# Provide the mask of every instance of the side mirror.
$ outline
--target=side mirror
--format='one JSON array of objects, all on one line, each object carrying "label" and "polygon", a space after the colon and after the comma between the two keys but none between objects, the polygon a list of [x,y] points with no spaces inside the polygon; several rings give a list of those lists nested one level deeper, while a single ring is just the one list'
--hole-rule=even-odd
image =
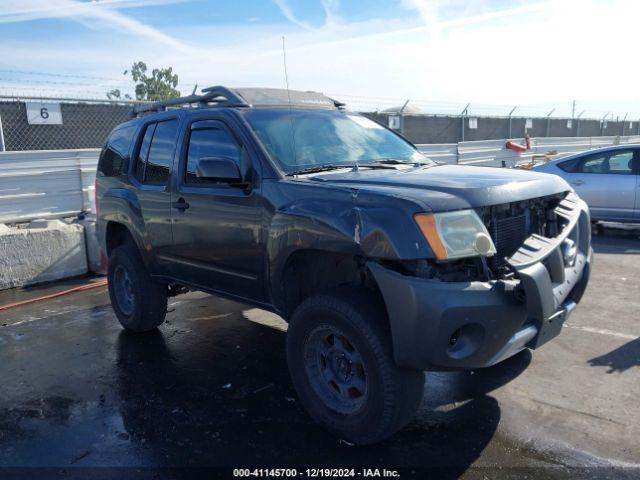
[{"label": "side mirror", "polygon": [[230,158],[226,157],[203,157],[198,160],[196,168],[196,176],[200,179],[223,183],[238,184],[243,182],[242,176],[236,162]]}]

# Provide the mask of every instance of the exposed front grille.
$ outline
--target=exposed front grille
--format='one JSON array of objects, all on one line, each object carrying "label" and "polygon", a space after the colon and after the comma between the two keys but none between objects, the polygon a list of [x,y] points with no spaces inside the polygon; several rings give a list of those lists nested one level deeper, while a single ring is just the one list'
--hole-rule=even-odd
[{"label": "exposed front grille", "polygon": [[489,259],[489,266],[495,273],[507,266],[505,259],[511,257],[522,246],[526,239],[534,233],[550,238],[556,236],[560,229],[554,212],[559,203],[564,198],[565,193],[516,202],[491,206],[483,208],[481,212],[484,222],[497,250],[497,254]]},{"label": "exposed front grille", "polygon": [[524,241],[531,233],[526,230],[527,219],[525,214],[500,219],[493,223],[490,233],[497,251],[496,259],[502,261],[505,257],[509,257],[518,250]]}]

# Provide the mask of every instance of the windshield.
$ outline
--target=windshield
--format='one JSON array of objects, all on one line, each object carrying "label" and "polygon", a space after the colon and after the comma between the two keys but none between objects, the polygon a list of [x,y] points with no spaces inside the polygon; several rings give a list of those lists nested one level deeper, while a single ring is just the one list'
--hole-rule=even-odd
[{"label": "windshield", "polygon": [[270,154],[287,173],[323,166],[350,166],[357,162],[362,165],[391,160],[403,162],[432,163],[428,159],[402,138],[364,116],[333,110],[300,110],[272,109],[266,110],[256,109],[245,112],[245,116],[251,127]]}]

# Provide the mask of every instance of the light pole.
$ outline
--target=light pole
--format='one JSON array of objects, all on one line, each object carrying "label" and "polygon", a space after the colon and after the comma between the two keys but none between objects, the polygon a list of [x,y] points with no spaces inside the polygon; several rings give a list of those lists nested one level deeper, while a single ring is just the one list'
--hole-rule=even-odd
[{"label": "light pole", "polygon": [[546,131],[546,137],[549,137],[550,129],[550,119],[551,115],[555,112],[555,108],[553,108],[549,113],[547,116]]},{"label": "light pole", "polygon": [[603,118],[602,118],[600,123],[601,129],[601,135],[599,136],[604,136],[604,131],[606,119],[609,115],[612,112],[607,112]]},{"label": "light pole", "polygon": [[513,109],[509,112],[508,119],[508,138],[511,139],[512,137],[512,115],[516,109],[517,107],[517,105],[513,107]]},{"label": "light pole", "polygon": [[409,99],[407,99],[401,108],[399,112],[400,116],[400,132],[404,137],[404,111],[409,102]]},{"label": "light pole", "polygon": [[576,137],[579,137],[580,124],[581,116],[585,113],[585,109],[578,114],[577,118],[576,133]]},{"label": "light pole", "polygon": [[468,113],[468,109],[470,105],[470,103],[466,105],[466,106],[461,113],[461,141],[464,142],[465,140],[465,118]]}]

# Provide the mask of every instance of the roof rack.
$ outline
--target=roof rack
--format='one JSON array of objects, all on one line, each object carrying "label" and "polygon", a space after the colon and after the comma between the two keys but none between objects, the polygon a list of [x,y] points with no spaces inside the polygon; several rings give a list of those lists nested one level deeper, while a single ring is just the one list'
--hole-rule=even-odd
[{"label": "roof rack", "polygon": [[170,99],[137,106],[132,109],[132,118],[136,118],[139,114],[147,112],[158,112],[165,111],[167,107],[197,103],[204,105],[211,103],[216,103],[220,106],[237,107],[249,107],[250,105],[241,97],[228,88],[221,86],[213,86],[202,89],[203,94],[199,95],[193,94],[188,96],[175,98]]},{"label": "roof rack", "polygon": [[328,97],[333,103],[336,108],[340,110],[344,110],[346,106],[346,103],[340,101],[332,98],[330,97]]}]

